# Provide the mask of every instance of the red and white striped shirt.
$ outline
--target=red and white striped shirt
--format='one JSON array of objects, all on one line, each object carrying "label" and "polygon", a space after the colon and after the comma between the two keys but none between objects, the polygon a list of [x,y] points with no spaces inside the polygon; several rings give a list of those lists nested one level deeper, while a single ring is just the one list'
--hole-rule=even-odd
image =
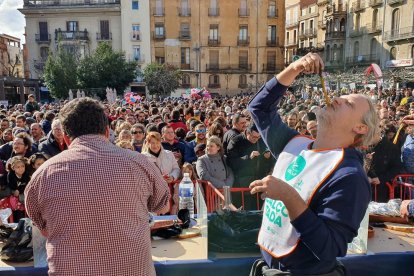
[{"label": "red and white striped shirt", "polygon": [[169,189],[158,169],[141,154],[114,146],[101,135],[86,135],[74,139],[68,150],[63,152],[44,163],[34,174],[25,191],[25,199],[28,215],[39,229],[47,233],[47,241],[46,245],[50,275],[156,275],[152,260],[148,211],[155,212],[162,210],[169,202]]}]

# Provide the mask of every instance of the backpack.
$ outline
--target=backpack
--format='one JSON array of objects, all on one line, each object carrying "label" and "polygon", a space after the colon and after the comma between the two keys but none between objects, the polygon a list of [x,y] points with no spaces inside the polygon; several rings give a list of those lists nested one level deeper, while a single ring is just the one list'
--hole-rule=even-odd
[{"label": "backpack", "polygon": [[30,219],[25,218],[20,220],[17,227],[10,235],[0,253],[1,260],[5,261],[20,262],[24,262],[28,261],[33,258],[33,249],[31,245],[32,237],[32,227]]}]

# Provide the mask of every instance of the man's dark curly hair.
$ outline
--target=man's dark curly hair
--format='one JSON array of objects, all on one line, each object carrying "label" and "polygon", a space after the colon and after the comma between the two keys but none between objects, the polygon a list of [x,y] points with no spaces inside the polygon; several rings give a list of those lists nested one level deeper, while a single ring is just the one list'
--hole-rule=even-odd
[{"label": "man's dark curly hair", "polygon": [[66,135],[73,139],[83,135],[94,134],[106,134],[106,128],[108,125],[108,119],[104,112],[104,106],[97,101],[87,97],[85,98],[78,98],[71,101],[64,106],[59,113],[59,117],[64,131]]}]

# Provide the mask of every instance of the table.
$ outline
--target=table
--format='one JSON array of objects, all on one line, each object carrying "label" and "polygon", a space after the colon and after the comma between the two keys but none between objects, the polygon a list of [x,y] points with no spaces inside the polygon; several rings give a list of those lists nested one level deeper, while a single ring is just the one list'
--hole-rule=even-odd
[{"label": "table", "polygon": [[[375,228],[376,232],[374,238],[368,240],[368,255],[356,255],[348,256],[339,259],[344,263],[350,276],[387,276],[385,275],[400,276],[413,275],[414,271],[414,234],[409,234],[381,228]],[[198,276],[220,276],[237,275],[239,276],[248,275],[251,265],[259,256],[250,256],[246,254],[217,254],[206,260],[195,260],[177,261],[172,259],[179,257],[178,255],[173,258],[166,256],[156,256],[157,260],[155,266],[158,276],[183,276],[196,274]],[[29,267],[29,264],[23,267],[4,267],[4,263],[0,264],[0,275],[21,276],[29,275],[32,276],[47,276],[47,268],[37,268]],[[177,255],[186,254],[183,251]]]}]

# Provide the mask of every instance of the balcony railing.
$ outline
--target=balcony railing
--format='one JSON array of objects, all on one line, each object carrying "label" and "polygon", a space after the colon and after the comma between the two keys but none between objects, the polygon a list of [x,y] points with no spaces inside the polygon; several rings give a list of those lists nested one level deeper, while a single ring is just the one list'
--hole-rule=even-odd
[{"label": "balcony railing", "polygon": [[281,45],[280,45],[279,40],[279,38],[267,38],[266,45],[268,46],[283,46]]},{"label": "balcony railing", "polygon": [[153,8],[152,11],[153,16],[165,16],[165,11],[164,7],[156,7],[158,8]]},{"label": "balcony railing", "polygon": [[286,21],[286,28],[290,28],[293,27],[298,26],[299,22],[297,20],[293,21],[293,20],[291,21]]},{"label": "balcony railing", "polygon": [[363,0],[359,1],[353,3],[351,8],[350,11],[353,12],[358,12],[364,10],[366,8],[365,3],[365,1]]},{"label": "balcony railing", "polygon": [[316,36],[317,32],[317,29],[307,29],[305,30],[301,30],[299,33],[299,38],[301,39],[308,38]]},{"label": "balcony railing", "polygon": [[313,17],[317,17],[319,14],[316,10],[315,12],[309,13],[302,16],[299,16],[299,20],[305,20]]},{"label": "balcony railing", "polygon": [[208,16],[219,16],[220,14],[220,9],[218,8],[209,8],[208,11]]},{"label": "balcony railing", "polygon": [[139,64],[141,64],[145,63],[145,56],[144,54],[140,54],[140,55],[135,56],[134,55],[133,60]]},{"label": "balcony railing", "polygon": [[383,0],[370,0],[369,3],[370,6],[373,7],[380,5],[384,4],[383,3]]},{"label": "balcony railing", "polygon": [[220,37],[210,37],[209,35],[208,40],[208,45],[211,46],[216,46],[220,45]]},{"label": "balcony railing", "polygon": [[44,43],[49,44],[51,41],[51,34],[35,34],[35,41],[40,44],[40,43]]},{"label": "balcony railing", "polygon": [[164,31],[164,33],[159,33],[153,32],[153,39],[158,40],[166,39],[165,38],[166,36]]},{"label": "balcony railing", "polygon": [[357,37],[362,35],[366,32],[363,31],[365,30],[361,28],[357,29],[354,29],[350,31],[350,37]]},{"label": "balcony railing", "polygon": [[267,16],[269,18],[278,18],[278,9],[275,9],[271,8],[273,9],[268,9]]},{"label": "balcony railing", "polygon": [[238,11],[239,17],[248,17],[250,13],[249,14],[249,9],[245,8],[239,8]]},{"label": "balcony railing", "polygon": [[191,40],[191,35],[190,31],[179,31],[179,39],[182,40]]},{"label": "balcony railing", "polygon": [[340,5],[328,5],[326,11],[327,11],[327,15],[332,14],[346,13],[347,12],[346,10],[346,6],[342,4],[338,4]]},{"label": "balcony railing", "polygon": [[397,30],[393,30],[385,32],[383,36],[383,40],[386,41],[393,41],[405,39],[412,38],[414,37],[414,26],[410,26],[412,27],[401,28]]},{"label": "balcony railing", "polygon": [[377,33],[382,31],[382,22],[378,22],[378,23],[375,24],[377,25],[368,24],[366,28],[367,29],[367,33]]},{"label": "balcony railing", "polygon": [[278,66],[274,63],[266,63],[264,64],[263,65],[263,73],[273,73],[283,70],[283,67],[279,66]]},{"label": "balcony railing", "polygon": [[182,63],[180,65],[180,69],[185,70],[192,70],[191,65],[192,64],[188,64]]},{"label": "balcony railing", "polygon": [[242,37],[238,36],[237,39],[237,45],[240,46],[248,46],[250,41],[250,37]]},{"label": "balcony railing", "polygon": [[216,88],[220,88],[221,87],[220,83],[209,83],[208,86],[208,88],[214,88],[212,89]]},{"label": "balcony railing", "polygon": [[112,33],[96,33],[96,40],[99,41],[112,41]]},{"label": "balcony railing", "polygon": [[206,71],[210,72],[213,71],[239,71],[244,72],[251,71],[252,69],[252,64],[244,63],[235,64],[227,65],[221,65],[217,64],[213,63],[215,64],[206,64]]},{"label": "balcony railing", "polygon": [[27,8],[35,7],[35,8],[39,7],[39,8],[47,6],[87,6],[108,5],[119,5],[121,1],[119,0],[24,0],[24,8],[29,7]]},{"label": "balcony railing", "polygon": [[286,40],[285,46],[287,47],[292,46],[294,46],[298,44],[296,40],[290,39],[292,40]]},{"label": "balcony railing", "polygon": [[60,39],[64,41],[78,40],[82,40],[86,41],[89,40],[88,36],[88,32],[87,30],[81,31],[69,31],[55,30],[55,38],[56,42],[59,38]]},{"label": "balcony railing", "polygon": [[187,17],[191,16],[191,9],[189,8],[180,8],[182,7],[178,8],[178,15],[181,17]]},{"label": "balcony railing", "polygon": [[141,32],[139,31],[133,31],[130,33],[131,39],[131,41],[141,41]]},{"label": "balcony railing", "polygon": [[387,2],[390,6],[395,5],[399,5],[407,2],[405,1],[407,0],[388,0]]},{"label": "balcony railing", "polygon": [[336,32],[332,32],[326,33],[325,38],[328,39],[342,39],[340,38],[344,39],[346,35],[346,32],[344,31],[334,31]]},{"label": "balcony railing", "polygon": [[346,64],[353,65],[363,65],[372,63],[379,62],[379,56],[375,55],[377,54],[374,54],[370,55],[360,55],[348,57],[346,59]]},{"label": "balcony railing", "polygon": [[42,59],[38,60],[33,60],[33,65],[36,70],[38,70],[43,71],[46,61],[45,59]]}]

